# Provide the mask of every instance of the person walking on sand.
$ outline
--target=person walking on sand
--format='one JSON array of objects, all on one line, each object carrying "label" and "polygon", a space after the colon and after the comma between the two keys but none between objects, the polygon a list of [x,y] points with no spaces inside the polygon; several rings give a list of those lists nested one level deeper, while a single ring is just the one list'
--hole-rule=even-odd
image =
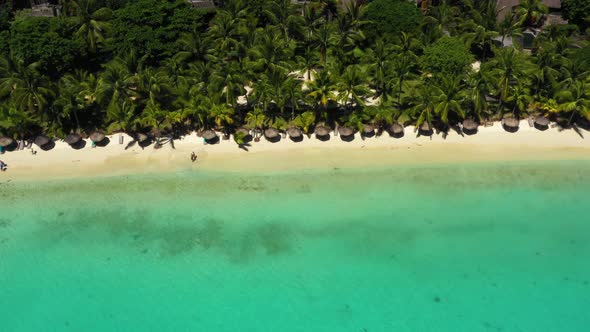
[{"label": "person walking on sand", "polygon": [[6,163],[1,160],[0,161],[0,171],[6,171],[6,170],[8,166]]},{"label": "person walking on sand", "polygon": [[193,151],[191,154],[191,161],[194,162],[196,161],[197,157],[197,156]]}]

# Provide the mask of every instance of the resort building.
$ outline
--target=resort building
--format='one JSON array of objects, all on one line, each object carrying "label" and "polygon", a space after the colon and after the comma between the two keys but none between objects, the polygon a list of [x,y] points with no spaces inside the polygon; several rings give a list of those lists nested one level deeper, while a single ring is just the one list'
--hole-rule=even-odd
[{"label": "resort building", "polygon": [[53,17],[59,15],[59,8],[60,8],[58,0],[31,0],[31,15],[34,16]]}]

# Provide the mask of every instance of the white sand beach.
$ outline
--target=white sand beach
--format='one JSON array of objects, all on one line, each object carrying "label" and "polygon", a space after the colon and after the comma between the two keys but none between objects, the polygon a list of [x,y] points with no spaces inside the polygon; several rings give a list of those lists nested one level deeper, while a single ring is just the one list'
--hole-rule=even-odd
[{"label": "white sand beach", "polygon": [[[132,138],[124,135],[124,144],[118,144],[118,134],[109,137],[111,142],[106,146],[92,148],[90,143],[80,150],[75,150],[62,141],[57,142],[53,149],[46,151],[33,147],[38,152],[34,156],[29,149],[7,152],[0,157],[9,166],[7,171],[0,173],[0,180],[25,180],[122,175],[128,174],[162,172],[211,170],[228,171],[272,171],[325,168],[339,168],[404,164],[449,163],[472,162],[491,160],[565,160],[590,159],[590,139],[582,137],[590,135],[588,131],[560,130],[556,127],[543,131],[536,130],[523,120],[517,133],[506,132],[499,123],[486,127],[480,127],[477,134],[464,136],[452,131],[444,138],[442,133],[431,136],[417,136],[412,127],[406,127],[404,138],[394,138],[385,133],[378,137],[361,139],[358,133],[352,142],[345,142],[338,136],[332,135],[329,141],[320,141],[313,136],[297,143],[286,137],[275,143],[268,142],[263,138],[258,142],[251,142],[246,151],[239,148],[233,140],[221,140],[218,144],[207,145],[194,133],[174,142],[175,148],[168,144],[159,149],[149,146],[144,149],[136,145],[126,150],[125,146]],[[193,163],[190,158],[191,152],[195,152],[199,158]]]}]

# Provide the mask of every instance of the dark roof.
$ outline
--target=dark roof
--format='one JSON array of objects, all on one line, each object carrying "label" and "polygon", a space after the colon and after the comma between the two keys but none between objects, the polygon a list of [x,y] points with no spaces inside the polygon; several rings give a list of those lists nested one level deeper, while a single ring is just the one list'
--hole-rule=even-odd
[{"label": "dark roof", "polygon": [[70,134],[66,136],[65,139],[64,139],[67,144],[72,145],[76,144],[77,143],[81,140],[81,136],[78,134]]}]

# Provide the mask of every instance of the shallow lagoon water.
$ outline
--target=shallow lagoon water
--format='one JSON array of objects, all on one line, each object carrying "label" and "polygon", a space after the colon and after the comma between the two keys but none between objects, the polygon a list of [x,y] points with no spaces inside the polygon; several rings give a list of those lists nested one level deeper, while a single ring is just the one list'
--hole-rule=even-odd
[{"label": "shallow lagoon water", "polygon": [[338,169],[273,173],[183,173],[36,182],[0,182],[0,331],[469,331],[583,331],[590,325],[590,220],[587,201],[590,185],[590,162],[546,162],[411,166],[382,169]]}]

